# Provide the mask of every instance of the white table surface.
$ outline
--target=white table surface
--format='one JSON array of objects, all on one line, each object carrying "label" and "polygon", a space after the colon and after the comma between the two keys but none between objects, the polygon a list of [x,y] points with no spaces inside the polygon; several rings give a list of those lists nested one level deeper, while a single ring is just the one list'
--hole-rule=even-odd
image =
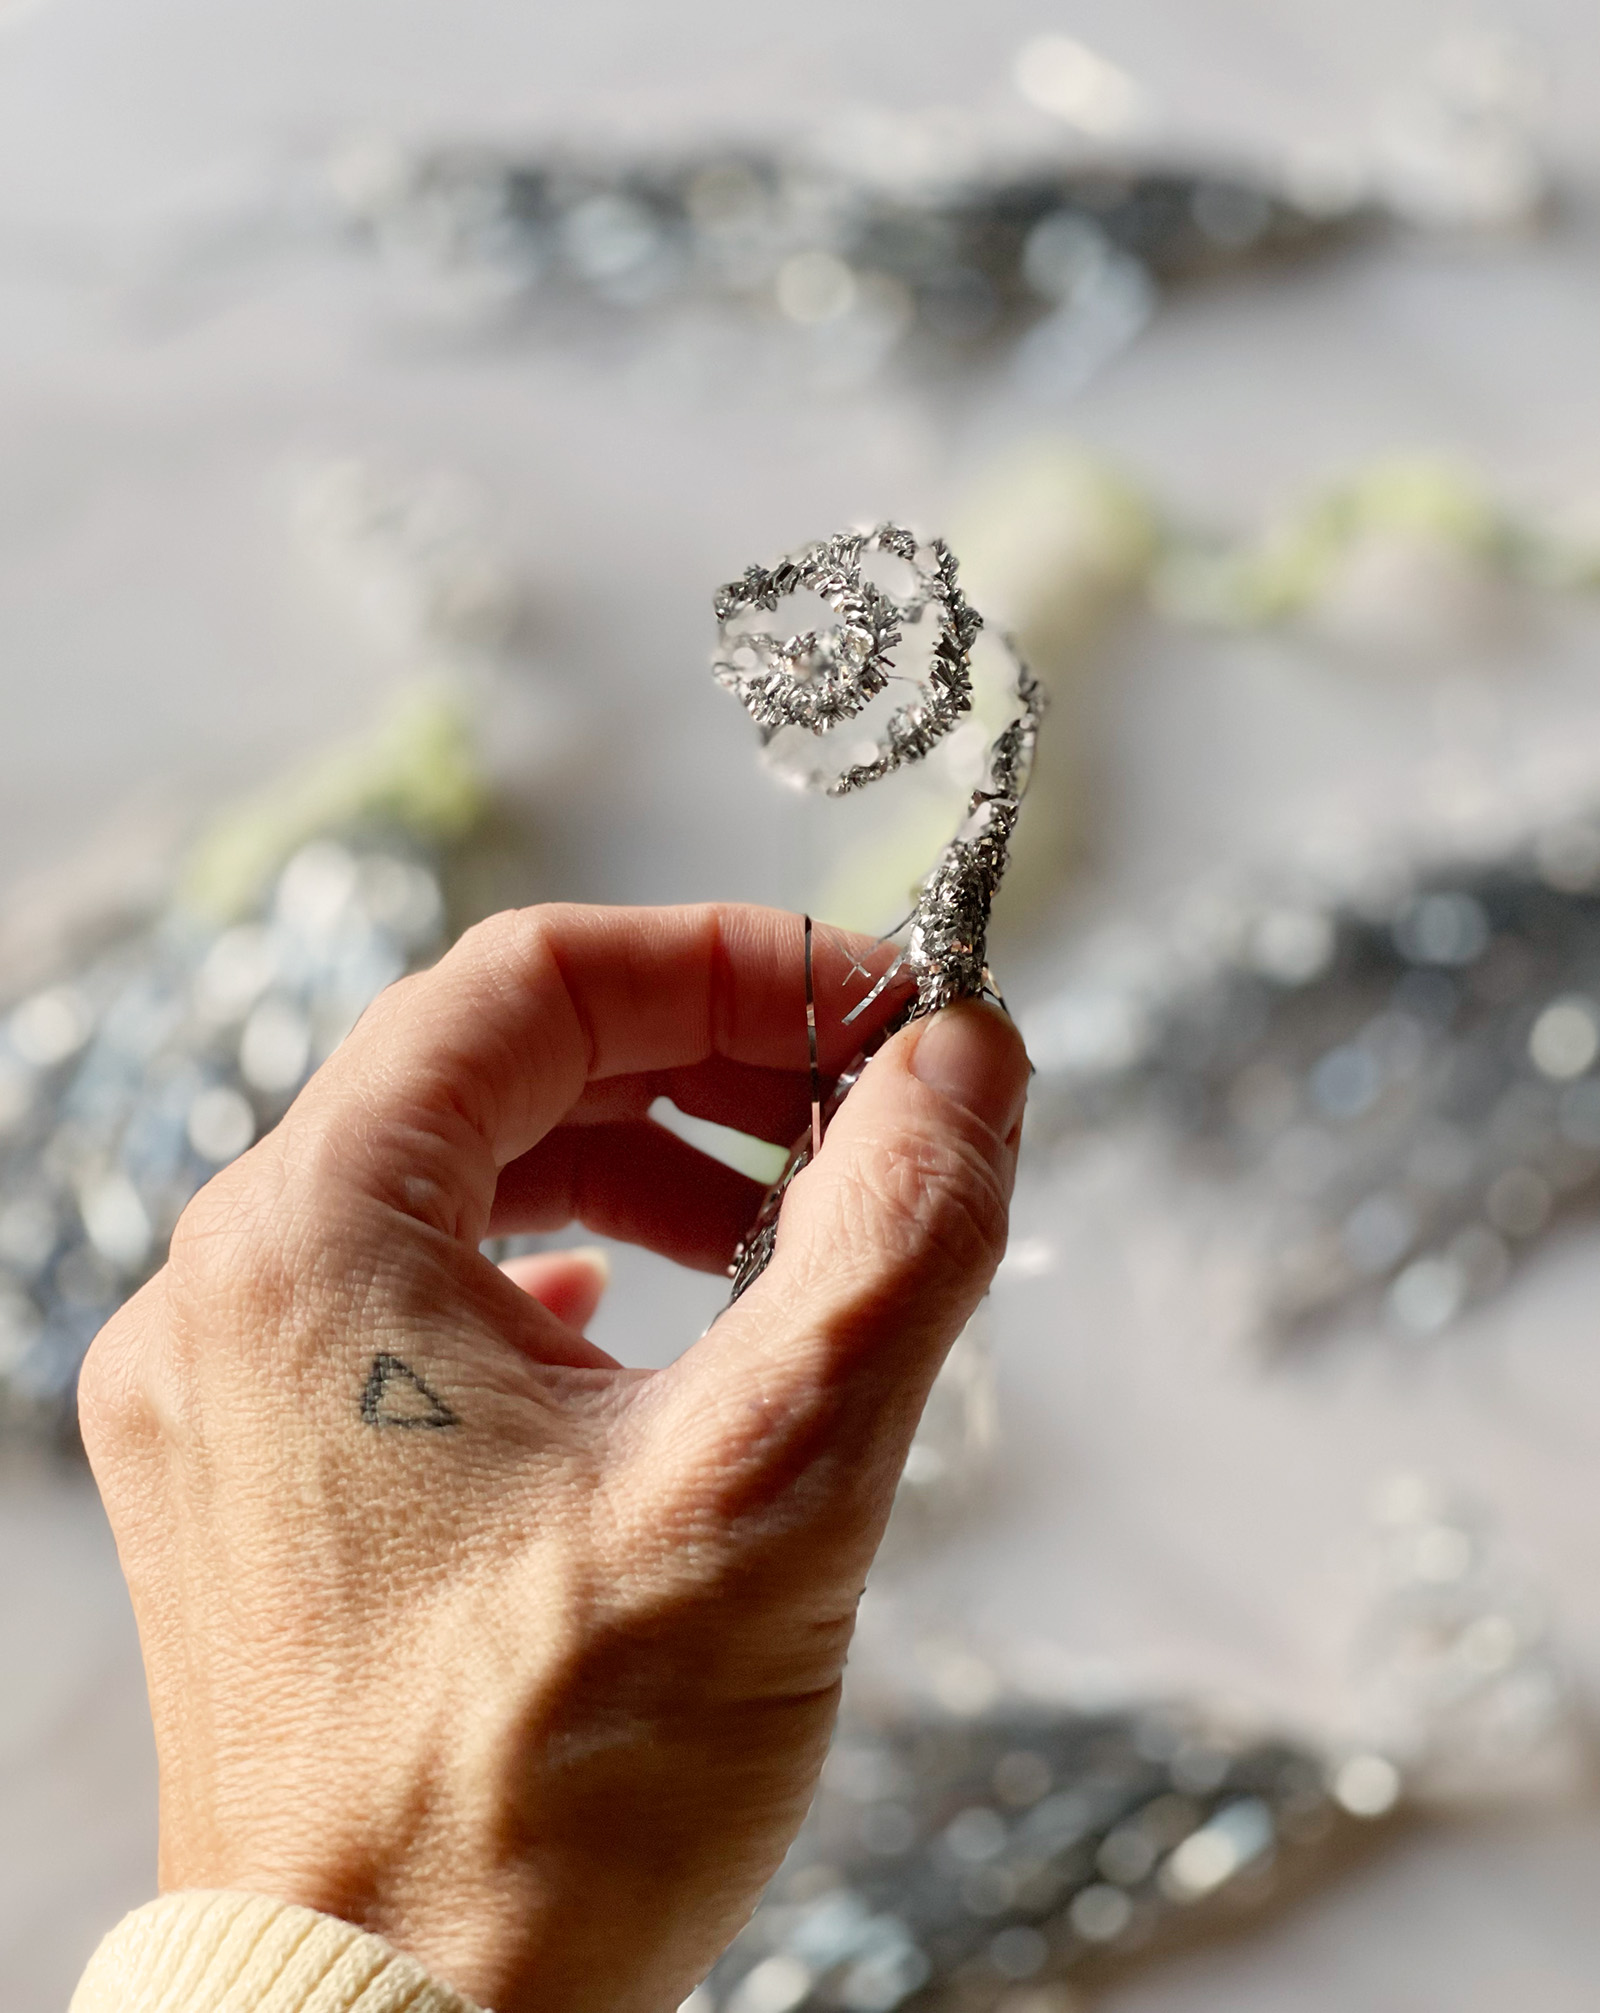
[{"label": "white table surface", "polygon": [[[797,898],[813,828],[767,794],[737,715],[698,677],[710,584],[821,529],[886,510],[937,524],[996,453],[1041,429],[1069,427],[1185,506],[1244,522],[1336,467],[1407,444],[1464,453],[1510,494],[1557,497],[1600,488],[1600,267],[1586,226],[1530,243],[1419,241],[1185,295],[1069,410],[1050,412],[999,386],[831,403],[764,374],[754,347],[716,374],[640,349],[630,361],[417,339],[357,264],[293,253],[184,286],[150,281],[175,225],[234,209],[343,133],[656,135],[806,121],[857,102],[1006,104],[1011,53],[1025,34],[1067,27],[1144,78],[1181,131],[1247,153],[1306,138],[1359,139],[1382,89],[1467,14],[1444,0],[1261,5],[1259,0],[950,4],[530,7],[267,0],[0,0],[0,883],[18,883],[122,811],[213,802],[373,712],[404,668],[344,625],[292,560],[283,504],[298,464],[353,451],[405,472],[449,467],[482,487],[535,598],[543,672],[588,718],[632,720],[550,793],[546,853],[528,891],[608,899]],[[976,1637],[1056,1646],[1311,1722],[1331,1708],[1351,1551],[1373,1481],[1406,1467],[1474,1486],[1554,1600],[1579,1675],[1600,1677],[1600,1357],[1592,1342],[1600,1240],[1555,1249],[1448,1349],[1411,1363],[1359,1334],[1271,1377],[1187,1323],[1173,1238],[1111,1180],[1093,1194],[1040,1183],[1020,1203],[1020,1233],[1057,1244],[1057,1270],[996,1291],[1007,1481],[986,1511],[898,1579],[911,1606],[962,1612]],[[1461,674],[1351,675],[1278,643],[1130,637],[1104,667],[1098,903],[1139,905],[1201,860],[1251,862],[1303,825],[1380,818],[1449,760],[1489,783],[1600,727],[1599,622],[1580,617]],[[152,1889],[152,1763],[134,1640],[110,1542],[86,1479],[7,1454],[0,1476],[0,1995],[9,2013],[57,2013],[97,1932]],[[1425,1832],[1255,1937],[1167,1964],[1111,1995],[1120,2013],[1407,2013],[1590,2008],[1600,1953],[1600,1828],[1585,1810],[1501,1812]],[[1550,144],[1573,178],[1599,166],[1600,41],[1583,0],[1510,0],[1500,11],[1551,63]],[[596,1335],[634,1361],[662,1360],[700,1329],[718,1288],[627,1257]]]}]

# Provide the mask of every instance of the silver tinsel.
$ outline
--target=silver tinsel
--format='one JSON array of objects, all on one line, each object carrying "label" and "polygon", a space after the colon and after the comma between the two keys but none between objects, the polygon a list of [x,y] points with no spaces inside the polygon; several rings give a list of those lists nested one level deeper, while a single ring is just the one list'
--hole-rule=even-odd
[{"label": "silver tinsel", "polygon": [[880,1716],[846,1713],[805,1827],[750,1923],[689,2003],[688,2013],[885,2013],[905,2004],[936,2013],[980,2013],[1025,2001],[1071,2013],[1077,1980],[1092,1983],[1118,1962],[1245,1918],[1379,1835],[1399,1792],[1394,1770],[1377,1755],[1328,1756],[1297,1740],[1239,1735],[1200,1712],[1155,1704],[1097,1711],[1002,1703],[972,1715],[912,1711]]},{"label": "silver tinsel", "polygon": [[96,1331],[161,1264],[177,1217],[199,1186],[276,1122],[310,1074],[379,991],[408,970],[433,961],[448,942],[437,858],[406,831],[370,829],[305,845],[285,864],[255,911],[226,926],[205,921],[177,902],[146,931],[109,945],[99,957],[18,1002],[0,1020],[0,1418],[72,1437],[77,1370]]},{"label": "silver tinsel", "polygon": [[1047,325],[1058,335],[1117,325],[1112,351],[1138,330],[1158,286],[1326,250],[1381,221],[1381,210],[1360,194],[1305,202],[1278,179],[1198,166],[977,158],[962,164],[911,116],[890,144],[906,153],[905,173],[886,172],[880,149],[828,146],[779,154],[748,147],[653,161],[354,143],[331,162],[331,189],[349,226],[402,271],[429,270],[446,296],[510,331],[524,321],[636,316],[723,306],[827,344],[861,342],[876,361],[893,354],[933,368],[981,356]]},{"label": "silver tinsel", "polygon": [[[766,745],[783,729],[799,728],[819,737],[861,714],[895,674],[893,652],[930,609],[937,609],[939,629],[918,694],[891,714],[876,738],[872,756],[831,775],[820,766],[804,774],[806,785],[832,796],[847,794],[923,758],[972,706],[971,652],[983,621],[959,589],[956,558],[941,540],[922,542],[904,528],[886,523],[869,532],[849,531],[817,543],[771,569],[754,567],[715,597],[720,636],[713,675],[748,711]],[[911,997],[874,1033],[873,1046],[905,1023],[967,997],[997,996],[987,964],[987,928],[1029,776],[1044,701],[1038,683],[1008,643],[1014,668],[1013,716],[989,747],[984,778],[971,794],[963,822],[922,885],[894,960],[844,1019],[851,1025],[878,1001],[902,971],[915,983]],[[770,1262],[784,1193],[813,1154],[810,1135],[797,1145],[730,1268],[736,1300]],[[771,613],[786,596],[806,588],[819,595],[841,616],[824,635],[811,630],[786,638],[736,627],[757,608]],[[884,553],[910,568],[914,587],[898,597],[864,576],[863,557]],[[859,1075],[866,1050],[835,1081],[828,1107],[830,1115]]]},{"label": "silver tinsel", "polygon": [[1428,1338],[1499,1287],[1543,1233],[1600,1207],[1600,816],[1556,819],[1492,856],[1433,863],[1362,890],[1307,886],[1212,903],[1147,931],[1142,959],[1119,953],[1120,975],[1084,973],[1023,1018],[1040,1073],[1030,1130],[1035,1144],[1086,1136],[1139,1115],[1156,1118],[1210,1182],[1230,1175],[1258,1226],[1259,1315],[1268,1335],[1289,1335],[1354,1311],[1378,1314],[1399,1337]]},{"label": "silver tinsel", "polygon": [[[830,777],[818,769],[805,782],[831,796],[843,796],[926,756],[971,705],[971,650],[982,623],[959,589],[955,560],[943,540],[930,540],[924,563],[914,534],[886,523],[869,533],[850,531],[820,542],[769,570],[754,565],[715,597],[721,647],[712,667],[718,683],[735,696],[758,727],[764,746],[785,727],[796,726],[821,736],[860,714],[888,685],[905,626],[918,623],[930,604],[940,609],[940,626],[924,691],[889,717],[874,758]],[[813,630],[781,640],[764,632],[738,632],[731,626],[755,609],[771,611],[797,590],[809,590],[829,603],[841,620],[821,637]],[[862,573],[863,555],[869,552],[887,553],[911,568],[917,585],[910,596],[896,600]]]}]

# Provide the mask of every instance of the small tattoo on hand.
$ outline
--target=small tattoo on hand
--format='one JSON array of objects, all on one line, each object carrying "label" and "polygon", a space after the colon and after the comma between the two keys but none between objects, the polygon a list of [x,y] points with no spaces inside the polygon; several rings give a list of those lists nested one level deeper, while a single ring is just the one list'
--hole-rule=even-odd
[{"label": "small tattoo on hand", "polygon": [[361,1416],[367,1426],[409,1429],[444,1430],[460,1424],[457,1414],[404,1361],[391,1354],[379,1354],[374,1358],[361,1398]]}]

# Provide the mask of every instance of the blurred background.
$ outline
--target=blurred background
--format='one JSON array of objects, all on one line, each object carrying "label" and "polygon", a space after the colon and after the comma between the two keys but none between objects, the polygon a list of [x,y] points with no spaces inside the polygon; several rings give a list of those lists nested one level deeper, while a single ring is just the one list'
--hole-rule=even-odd
[{"label": "blurred background", "polygon": [[[939,1834],[975,1937],[952,1992],[1015,2012],[1499,2008],[1517,1990],[1551,2013],[1592,2003],[1600,1861],[1589,1725],[1600,1668],[1600,1086],[1600,37],[1579,1],[1069,0],[553,9],[290,0],[0,0],[0,1615],[0,1984],[12,2013],[58,2009],[102,1930],[154,1890],[154,1767],[134,1634],[108,1534],[70,1432],[71,1378],[94,1326],[154,1266],[183,1197],[266,1126],[373,991],[503,901],[757,899],[887,929],[960,809],[959,762],[839,806],[785,791],[709,675],[714,587],[840,527],[891,518],[951,537],[975,605],[1019,636],[1054,702],[993,952],[1041,1070],[1011,1256],[936,1403],[863,1618],[862,1678],[984,1733],[1003,1703],[1123,1725],[1167,1799],[1127,1851],[1099,1841],[1045,1909],[970,1873],[1002,1855],[981,1825]],[[724,1286],[623,1251],[594,1334],[628,1362],[667,1362],[715,1315]],[[1289,1739],[1317,1818],[1178,1766],[1139,1714],[1177,1703],[1224,1756]],[[717,2004],[790,2013],[816,1981],[766,1959]],[[936,1963],[827,2000],[866,2013],[949,1983]],[[1035,1808],[1025,1769],[995,1767],[1000,1807]],[[860,1848],[892,1881],[899,1851],[882,1822]],[[846,1803],[902,1807],[836,1775]],[[1321,1855],[1333,1819],[1362,1837]]]}]

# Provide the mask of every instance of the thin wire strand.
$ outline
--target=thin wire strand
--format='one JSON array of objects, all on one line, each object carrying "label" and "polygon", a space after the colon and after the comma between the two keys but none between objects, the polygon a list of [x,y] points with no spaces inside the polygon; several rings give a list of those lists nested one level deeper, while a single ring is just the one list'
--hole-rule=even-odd
[{"label": "thin wire strand", "polygon": [[821,1152],[823,1134],[821,1081],[819,1068],[813,961],[813,920],[807,913],[804,918],[804,951],[806,1012],[811,1100],[812,1157]]}]

